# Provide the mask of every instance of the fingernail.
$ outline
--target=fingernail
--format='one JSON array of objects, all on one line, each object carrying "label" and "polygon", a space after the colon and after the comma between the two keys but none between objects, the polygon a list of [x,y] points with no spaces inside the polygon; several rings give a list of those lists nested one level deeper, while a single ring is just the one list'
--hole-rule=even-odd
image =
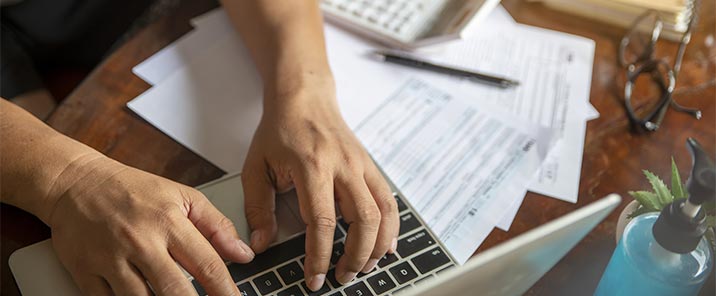
[{"label": "fingernail", "polygon": [[391,254],[395,253],[397,250],[397,238],[393,238],[391,245],[391,246],[388,252]]},{"label": "fingernail", "polygon": [[243,252],[253,258],[255,255],[252,249],[241,240],[237,240],[238,242],[239,247],[241,248]]},{"label": "fingernail", "polygon": [[336,280],[343,285],[348,283],[354,279],[356,277],[357,273],[355,272],[342,272],[338,274],[336,274]]},{"label": "fingernail", "polygon": [[364,273],[368,273],[374,269],[377,264],[379,260],[380,259],[369,259],[364,268],[361,272]]},{"label": "fingernail", "polygon": [[251,239],[250,240],[251,244],[254,248],[262,242],[263,236],[261,232],[262,231],[253,231],[251,235]]},{"label": "fingernail", "polygon": [[323,286],[325,279],[326,274],[317,274],[310,278],[308,285],[307,285],[309,289],[313,291],[317,291]]}]

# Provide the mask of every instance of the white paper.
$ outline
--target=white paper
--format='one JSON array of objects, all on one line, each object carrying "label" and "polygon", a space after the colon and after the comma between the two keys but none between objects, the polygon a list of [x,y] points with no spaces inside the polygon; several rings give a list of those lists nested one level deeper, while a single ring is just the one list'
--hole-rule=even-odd
[{"label": "white paper", "polygon": [[440,54],[425,55],[426,58],[442,63],[481,71],[515,79],[522,83],[518,88],[505,90],[468,81],[462,81],[451,85],[469,93],[479,93],[481,98],[502,106],[522,118],[559,130],[560,153],[551,154],[529,190],[575,203],[577,199],[585,132],[585,122],[591,106],[588,103],[594,52],[594,42],[588,39],[558,32],[518,24],[514,26],[496,29],[490,34],[482,34],[464,42],[452,43]]},{"label": "white paper", "polygon": [[[559,141],[559,146],[566,146],[564,154],[555,149],[545,165],[545,170],[538,174],[530,190],[571,202],[576,202],[577,198],[584,139],[586,130],[585,121],[596,118],[600,115],[588,101],[593,57],[594,45],[592,41],[584,38],[522,25],[517,25],[512,28],[505,26],[481,34],[470,40],[450,44],[437,53],[428,50],[423,56],[441,63],[460,66],[520,80],[523,85],[516,90],[506,91],[470,82],[458,82],[461,90],[472,93],[480,93],[524,118],[549,126],[560,128],[563,140]],[[523,197],[519,197],[496,227],[507,231],[519,210]],[[560,51],[570,52],[573,58],[570,64],[560,60]],[[565,90],[561,106],[555,98],[559,94],[558,89]],[[557,107],[551,112],[541,112],[533,113],[534,110],[543,110]],[[546,107],[538,108],[539,104]]]},{"label": "white paper", "polygon": [[[183,58],[185,65],[178,67],[165,78],[154,76],[160,82],[129,103],[128,107],[177,141],[226,171],[237,172],[241,170],[249,146],[262,112],[262,86],[261,81],[242,41],[236,33],[232,32],[228,19],[225,14],[216,14],[224,22],[216,21],[215,31],[228,30],[219,41],[193,58]],[[327,25],[325,34],[327,42],[329,59],[335,76],[340,107],[349,126],[355,126],[394,90],[397,80],[393,70],[383,68],[382,64],[369,61],[365,54],[372,47],[367,43],[343,31]],[[172,67],[176,62],[162,64],[158,59],[147,61],[141,72],[149,68]],[[200,27],[199,32],[211,31]],[[367,89],[364,85],[372,85]]]},{"label": "white paper", "polygon": [[193,18],[189,21],[194,27],[199,28],[216,28],[216,26],[221,26],[225,23],[226,15],[225,11],[222,7],[218,7],[199,16]]},{"label": "white paper", "polygon": [[[170,44],[149,58],[133,68],[133,72],[151,85],[155,85],[175,71],[182,68],[194,58],[202,53],[227,34],[236,34],[223,8],[216,8],[189,21],[196,28]],[[477,31],[488,30],[495,26],[515,25],[515,21],[503,6],[497,5],[482,25],[477,27]],[[352,45],[358,45],[359,50],[367,50],[378,46],[366,47],[370,42],[352,36],[348,38],[357,41]],[[332,26],[328,25],[327,30],[333,30]]]},{"label": "white paper", "polygon": [[592,120],[598,118],[599,118],[600,114],[596,108],[593,105],[589,104],[588,107],[587,115],[586,119],[588,120]]},{"label": "white paper", "polygon": [[[516,22],[505,8],[501,5],[497,5],[493,11],[490,14],[483,25],[478,27],[478,30],[493,30],[497,26],[503,27],[516,24]],[[585,117],[587,121],[595,119],[600,116],[599,112],[590,104],[586,104]],[[482,33],[478,31],[477,34]]]},{"label": "white paper", "polygon": [[419,80],[410,80],[356,128],[356,134],[376,161],[457,261],[462,264],[472,255],[515,199],[526,191],[527,184],[544,160],[551,141],[549,131],[533,124],[503,116],[508,114],[475,102],[476,95],[452,94],[435,88]]},{"label": "white paper", "polygon": [[526,189],[525,192],[519,195],[519,198],[516,198],[511,205],[507,207],[501,219],[496,223],[496,227],[500,229],[508,232],[511,226],[514,221],[517,214],[527,193]]},{"label": "white paper", "polygon": [[129,103],[128,107],[168,135],[227,172],[239,172],[262,113],[262,84],[247,51],[236,34],[226,34],[222,40],[179,70],[175,71],[162,81]]},{"label": "white paper", "polygon": [[488,28],[496,25],[515,24],[516,22],[505,8],[499,3],[490,13],[487,18],[483,23],[483,25],[477,27],[479,28]]},{"label": "white paper", "polygon": [[133,73],[152,85],[158,84],[177,70],[184,67],[191,62],[192,59],[200,55],[210,48],[216,45],[217,41],[223,40],[231,31],[231,27],[218,21],[214,26],[203,29],[195,29],[170,44],[149,58],[133,68]]}]

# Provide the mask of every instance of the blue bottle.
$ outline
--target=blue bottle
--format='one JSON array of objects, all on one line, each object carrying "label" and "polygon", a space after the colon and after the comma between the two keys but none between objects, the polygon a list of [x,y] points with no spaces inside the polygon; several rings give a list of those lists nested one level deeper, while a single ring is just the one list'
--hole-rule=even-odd
[{"label": "blue bottle", "polygon": [[716,200],[716,167],[698,143],[692,139],[687,139],[687,146],[693,157],[694,162],[691,175],[685,186],[689,194],[688,199],[676,200],[664,208],[661,213],[653,213],[641,215],[633,219],[627,226],[594,294],[603,295],[696,295],[713,269],[713,255],[708,242],[703,236],[707,228],[705,224],[705,215],[700,209],[702,203]]}]

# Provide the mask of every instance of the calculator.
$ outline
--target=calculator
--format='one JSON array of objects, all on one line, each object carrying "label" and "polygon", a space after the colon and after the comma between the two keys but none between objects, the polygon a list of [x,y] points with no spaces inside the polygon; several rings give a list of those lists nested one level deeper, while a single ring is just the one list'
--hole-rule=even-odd
[{"label": "calculator", "polygon": [[321,8],[327,21],[359,34],[392,48],[407,50],[412,50],[422,47],[462,38],[471,31],[481,20],[485,18],[500,1],[496,0],[321,0]]}]

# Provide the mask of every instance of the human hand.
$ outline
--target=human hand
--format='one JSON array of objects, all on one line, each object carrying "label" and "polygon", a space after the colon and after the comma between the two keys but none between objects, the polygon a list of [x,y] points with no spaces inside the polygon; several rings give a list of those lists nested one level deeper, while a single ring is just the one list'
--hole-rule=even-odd
[{"label": "human hand", "polygon": [[[334,205],[336,201],[346,222],[350,224],[345,244],[345,253],[336,265],[336,278],[342,285],[352,280],[359,271],[369,272],[383,255],[395,251],[399,227],[399,220],[396,202],[388,185],[374,163],[340,115],[332,88],[315,88],[310,91],[294,94],[275,105],[265,104],[263,117],[255,134],[242,173],[242,179],[245,196],[246,218],[252,230],[251,246],[257,254],[263,252],[275,238],[277,228],[275,214],[275,191],[284,192],[296,187],[301,215],[307,225],[306,238],[306,256],[304,270],[307,286],[314,291],[320,289],[324,282],[330,262],[336,218]],[[269,99],[264,102],[271,102],[275,100]]]},{"label": "human hand", "polygon": [[177,263],[194,276],[210,295],[238,295],[238,290],[221,257],[233,261],[243,263],[251,261],[254,256],[252,250],[241,241],[231,221],[224,216],[199,192],[191,188],[102,157],[83,166],[83,176],[56,200],[46,221],[51,226],[53,244],[59,258],[83,293],[89,295],[151,295],[150,286],[157,295],[196,295],[194,288],[177,265]]}]

